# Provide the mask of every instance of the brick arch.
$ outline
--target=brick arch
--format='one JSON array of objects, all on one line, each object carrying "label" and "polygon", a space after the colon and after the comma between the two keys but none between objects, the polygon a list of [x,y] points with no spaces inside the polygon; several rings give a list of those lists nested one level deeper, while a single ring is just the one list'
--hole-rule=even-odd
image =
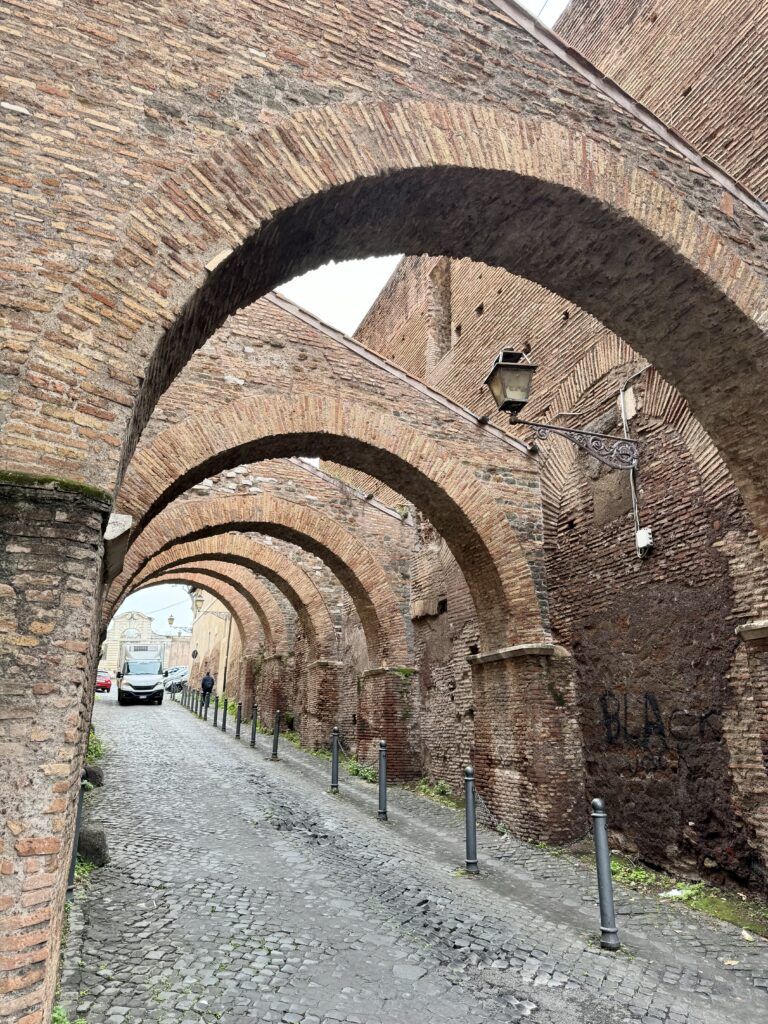
[{"label": "brick arch", "polygon": [[260,652],[260,643],[262,639],[261,624],[253,608],[237,590],[227,584],[194,572],[186,572],[168,573],[162,577],[132,589],[129,593],[135,593],[161,584],[176,583],[190,586],[207,591],[219,600],[231,615],[240,633],[243,651],[249,657],[256,657]]},{"label": "brick arch", "polygon": [[135,454],[120,494],[119,509],[138,521],[134,536],[141,538],[143,529],[173,500],[204,479],[236,465],[298,454],[325,458],[378,477],[417,506],[443,536],[464,573],[476,605],[483,644],[489,649],[523,641],[539,642],[547,633],[529,565],[518,534],[508,521],[492,486],[452,459],[444,458],[437,443],[397,418],[368,406],[305,395],[291,398],[248,398],[167,428]]},{"label": "brick arch", "polygon": [[[229,586],[243,597],[252,607],[260,623],[264,638],[265,652],[269,655],[286,655],[290,653],[289,630],[284,610],[261,579],[245,567],[212,561],[197,560],[186,563],[174,571],[191,572],[203,576],[207,576]],[[153,576],[160,577],[165,570],[160,569]]]},{"label": "brick arch", "polygon": [[[589,311],[650,359],[682,394],[723,453],[762,526],[768,528],[768,469],[762,456],[768,397],[760,373],[768,308],[765,277],[752,269],[759,222],[747,200],[709,179],[690,175],[682,155],[658,148],[667,162],[667,177],[642,170],[635,156],[541,115],[527,117],[501,106],[392,100],[303,110],[263,127],[173,173],[134,208],[123,249],[115,253],[109,276],[98,274],[97,315],[82,313],[83,346],[109,346],[120,336],[136,399],[121,458],[124,468],[158,398],[190,356],[228,316],[285,279],[328,260],[396,251],[474,258],[533,279]],[[114,440],[122,436],[128,413],[115,406],[112,437],[84,422],[72,428],[83,439],[54,460],[58,474],[111,488],[121,477]],[[28,469],[35,460],[14,428],[6,456],[9,468]],[[81,314],[60,302],[68,337],[77,337]],[[202,264],[224,245],[233,253],[204,278]],[[93,393],[94,380],[81,395],[77,388],[57,400],[74,405]],[[71,285],[74,293],[95,293],[87,271]],[[54,469],[41,444],[36,446],[46,470]],[[9,426],[27,412],[21,408],[9,411]],[[742,235],[717,208],[721,201]],[[723,377],[735,386],[721,389]]]},{"label": "brick arch", "polygon": [[[651,366],[637,384],[644,390],[643,411],[647,416],[664,420],[677,431],[699,474],[702,493],[711,500],[729,489],[730,478],[727,466],[702,424],[695,416],[683,396]],[[608,333],[579,360],[554,396],[547,410],[547,420],[554,423],[558,414],[573,411],[581,399],[606,374],[623,365],[628,367],[627,376],[641,367],[637,354],[623,339]],[[556,435],[547,438],[547,453],[542,465],[542,505],[546,546],[551,551],[557,547],[557,533],[564,491],[568,478],[580,450]]]},{"label": "brick arch", "polygon": [[[337,646],[336,631],[325,601],[309,575],[283,553],[242,533],[225,533],[200,540],[173,545],[149,561],[136,578],[137,583],[166,568],[186,567],[189,562],[203,563],[212,560],[225,564],[241,565],[268,580],[283,594],[297,613],[310,646],[316,657],[335,658]],[[104,616],[105,622],[111,615],[111,606],[106,606]]]},{"label": "brick arch", "polygon": [[405,665],[409,661],[404,616],[387,574],[369,549],[355,536],[329,517],[306,506],[270,495],[234,495],[221,498],[182,501],[170,505],[138,536],[126,555],[123,571],[112,584],[107,600],[116,604],[130,587],[137,575],[153,557],[181,542],[187,543],[234,531],[257,532],[286,540],[313,553],[323,560],[349,593],[363,626],[371,666],[386,664]]}]

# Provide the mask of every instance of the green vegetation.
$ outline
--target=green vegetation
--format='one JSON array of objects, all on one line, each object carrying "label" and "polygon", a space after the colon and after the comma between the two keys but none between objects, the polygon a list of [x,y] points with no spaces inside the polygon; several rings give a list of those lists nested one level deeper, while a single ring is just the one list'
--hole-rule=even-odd
[{"label": "green vegetation", "polygon": [[408,789],[448,807],[459,808],[464,806],[463,801],[459,800],[454,794],[450,786],[444,780],[437,780],[433,782],[426,778],[423,778],[417,782],[406,784],[403,788]]},{"label": "green vegetation", "polygon": [[745,941],[752,939],[752,933],[768,938],[768,904],[758,898],[739,891],[730,892],[700,881],[696,882],[678,881],[668,874],[641,865],[626,857],[614,856],[611,860],[612,877],[618,882],[637,891],[657,895],[660,899],[681,902],[693,909],[742,928]]},{"label": "green vegetation", "polygon": [[57,1004],[54,1008],[52,1013],[51,1024],[88,1024],[83,1018],[79,1018],[75,1021],[71,1021],[65,1009],[61,1004]]},{"label": "green vegetation", "polygon": [[358,761],[356,758],[351,758],[345,762],[346,771],[351,775],[358,777],[369,783],[376,783],[378,780],[378,772],[376,767],[372,765],[367,765]]},{"label": "green vegetation", "polygon": [[96,866],[92,861],[82,857],[78,854],[76,859],[75,870],[75,882],[80,884],[85,883]]},{"label": "green vegetation", "polygon": [[92,729],[89,733],[86,754],[86,764],[93,764],[102,757],[105,751],[105,747],[101,740],[98,739],[95,732]]},{"label": "green vegetation", "polygon": [[0,470],[0,483],[26,487],[32,486],[37,487],[43,486],[69,493],[79,494],[98,501],[108,506],[112,506],[113,496],[107,492],[96,487],[75,481],[48,476],[30,474],[17,471]]}]

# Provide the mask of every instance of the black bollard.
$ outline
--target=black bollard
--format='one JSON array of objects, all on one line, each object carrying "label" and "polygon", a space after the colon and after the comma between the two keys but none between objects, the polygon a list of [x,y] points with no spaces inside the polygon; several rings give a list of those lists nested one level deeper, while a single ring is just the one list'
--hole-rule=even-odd
[{"label": "black bollard", "polygon": [[273,732],[273,741],[271,759],[273,761],[279,760],[278,755],[278,749],[280,730],[280,723],[281,711],[277,710],[275,714]]},{"label": "black bollard", "polygon": [[604,801],[600,799],[593,799],[591,803],[596,861],[600,914],[601,948],[614,951],[620,949],[620,942],[616,925],[607,823]]},{"label": "black bollard", "polygon": [[183,709],[186,705],[186,700],[187,688],[185,684],[182,688],[181,697],[181,703]]},{"label": "black bollard", "polygon": [[226,732],[226,728],[228,708],[228,699],[225,694],[222,699],[222,715],[221,728],[222,732]]},{"label": "black bollard", "polygon": [[235,738],[239,740],[241,732],[242,716],[242,702],[238,702],[237,706],[236,717],[236,727]]},{"label": "black bollard", "polygon": [[378,784],[378,820],[384,821],[388,821],[387,810],[387,746],[386,741],[382,740],[379,745]]},{"label": "black bollard", "polygon": [[198,714],[199,702],[199,691],[196,690],[194,693],[193,702],[193,712],[196,716]]},{"label": "black bollard", "polygon": [[476,820],[474,774],[472,766],[467,766],[464,773],[466,809],[466,872],[470,874],[479,874],[477,855]]},{"label": "black bollard", "polygon": [[338,726],[334,726],[332,731],[331,752],[331,785],[330,787],[331,793],[337,794],[339,791],[339,730]]},{"label": "black bollard", "polygon": [[217,727],[219,706],[219,698],[217,694],[214,701],[214,708],[213,725],[215,729]]},{"label": "black bollard", "polygon": [[257,706],[254,702],[252,709],[251,729],[250,740],[250,746],[255,747],[256,743],[257,721]]},{"label": "black bollard", "polygon": [[206,721],[208,720],[208,714],[210,703],[210,692],[207,692],[204,697],[203,720]]}]

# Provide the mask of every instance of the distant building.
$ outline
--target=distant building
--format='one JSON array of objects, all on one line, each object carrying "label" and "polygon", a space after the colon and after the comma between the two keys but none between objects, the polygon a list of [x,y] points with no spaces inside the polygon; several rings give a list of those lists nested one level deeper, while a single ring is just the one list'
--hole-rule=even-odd
[{"label": "distant building", "polygon": [[113,618],[108,628],[106,639],[102,647],[99,668],[113,673],[119,670],[123,642],[140,643],[144,642],[154,647],[162,643],[165,652],[164,663],[167,668],[173,665],[190,665],[190,635],[172,636],[156,632],[153,627],[152,617],[138,611],[122,612]]}]

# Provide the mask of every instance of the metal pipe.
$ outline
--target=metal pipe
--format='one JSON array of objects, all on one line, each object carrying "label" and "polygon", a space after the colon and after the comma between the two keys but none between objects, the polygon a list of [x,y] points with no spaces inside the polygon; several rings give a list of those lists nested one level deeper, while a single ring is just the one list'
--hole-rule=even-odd
[{"label": "metal pipe", "polygon": [[255,747],[256,743],[257,721],[257,706],[254,702],[252,709],[250,744],[251,747]]},{"label": "metal pipe", "polygon": [[278,755],[278,750],[280,730],[280,723],[281,711],[277,710],[275,713],[273,729],[273,741],[271,759],[273,761],[279,760]]},{"label": "metal pipe", "polygon": [[471,874],[479,874],[477,852],[475,791],[474,780],[474,771],[471,766],[467,766],[464,773],[465,791],[466,850],[466,873]]},{"label": "metal pipe", "polygon": [[237,706],[236,717],[236,725],[235,738],[239,740],[241,732],[242,716],[242,702],[238,702]]},{"label": "metal pipe", "polygon": [[615,951],[621,947],[615,917],[607,821],[604,802],[602,799],[593,799],[591,803],[593,824],[593,835],[595,848],[600,916],[601,944],[602,948]]},{"label": "metal pipe", "polygon": [[225,693],[222,699],[222,710],[221,729],[222,733],[227,731],[226,726],[227,721],[228,705],[228,699]]},{"label": "metal pipe", "polygon": [[386,741],[381,740],[379,744],[378,787],[378,820],[384,821],[388,821],[387,810],[387,746]]},{"label": "metal pipe", "polygon": [[332,731],[331,752],[331,792],[335,794],[339,793],[339,730],[338,726],[334,726]]},{"label": "metal pipe", "polygon": [[67,897],[71,896],[74,889],[75,874],[80,831],[81,827],[86,774],[84,768],[81,773],[80,789],[79,789],[75,823],[75,830],[73,847],[67,886]]}]

